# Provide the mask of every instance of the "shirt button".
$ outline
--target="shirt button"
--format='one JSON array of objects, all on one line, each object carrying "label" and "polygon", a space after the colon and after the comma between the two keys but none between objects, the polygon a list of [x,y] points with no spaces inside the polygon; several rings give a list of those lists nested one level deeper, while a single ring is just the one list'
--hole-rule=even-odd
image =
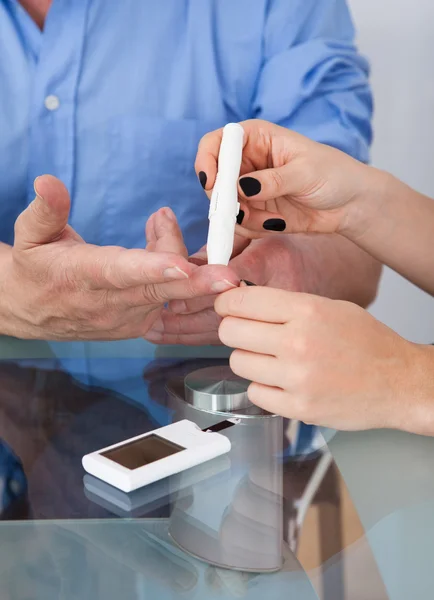
[{"label": "shirt button", "polygon": [[60,102],[58,97],[54,95],[48,95],[45,99],[44,103],[47,110],[54,111],[58,109],[60,105]]}]

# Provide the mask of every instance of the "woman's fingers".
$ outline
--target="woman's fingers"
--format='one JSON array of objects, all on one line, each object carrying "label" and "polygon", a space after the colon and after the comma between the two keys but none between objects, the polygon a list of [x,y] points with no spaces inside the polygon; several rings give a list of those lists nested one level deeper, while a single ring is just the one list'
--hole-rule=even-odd
[{"label": "woman's fingers", "polygon": [[[266,167],[271,148],[273,135],[289,133],[286,129],[265,121],[255,119],[246,121],[240,123],[244,130],[244,147],[241,173],[246,173],[255,169],[261,169]],[[199,144],[195,165],[196,173],[202,185],[207,192],[210,192],[214,186],[217,173],[219,151],[223,135],[223,128],[222,128],[204,135]]]},{"label": "woman's fingers", "polygon": [[222,322],[219,329],[219,337],[223,344],[229,347],[256,353],[273,356],[277,355],[281,340],[283,336],[281,325],[261,322],[231,317],[226,317]]},{"label": "woman's fingers", "polygon": [[231,316],[246,319],[275,324],[284,324],[291,321],[295,318],[303,316],[310,313],[317,302],[323,300],[311,295],[263,287],[243,287],[226,292],[219,296],[215,303],[215,309],[218,314],[223,317]]},{"label": "woman's fingers", "polygon": [[277,358],[249,352],[242,350],[236,350],[231,354],[230,361],[230,366],[233,372],[240,377],[260,384],[273,386],[282,381],[282,375],[281,364]]},{"label": "woman's fingers", "polygon": [[241,235],[249,236],[248,232],[255,234],[259,234],[263,235],[271,233],[283,233],[289,230],[287,220],[288,222],[287,216],[277,212],[273,212],[266,210],[252,208],[242,207],[244,210],[244,217],[239,231]]},{"label": "woman's fingers", "polygon": [[143,336],[146,340],[155,344],[174,345],[199,346],[220,345],[217,331],[197,334],[171,334],[163,332],[159,332],[152,329]]},{"label": "woman's fingers", "polygon": [[214,186],[217,173],[218,156],[223,135],[223,128],[206,134],[199,143],[195,166],[196,173],[202,186],[206,191],[210,191]]},{"label": "woman's fingers", "polygon": [[290,402],[289,394],[279,388],[274,387],[255,382],[250,385],[248,389],[248,397],[252,403],[272,414],[279,414],[291,419],[300,420],[302,416],[299,409],[299,403],[294,402]]}]

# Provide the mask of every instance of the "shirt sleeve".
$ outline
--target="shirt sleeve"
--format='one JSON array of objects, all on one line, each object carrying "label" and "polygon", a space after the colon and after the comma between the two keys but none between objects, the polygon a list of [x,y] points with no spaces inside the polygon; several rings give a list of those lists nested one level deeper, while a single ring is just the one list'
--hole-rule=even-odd
[{"label": "shirt sleeve", "polygon": [[364,162],[369,162],[369,151],[372,140],[372,122],[373,102],[369,82],[369,64],[358,52],[355,46],[355,32],[350,13],[345,0],[270,0],[267,11],[263,45],[264,51],[263,64],[254,98],[253,113],[256,118],[268,120],[299,132],[315,140],[335,147]]}]

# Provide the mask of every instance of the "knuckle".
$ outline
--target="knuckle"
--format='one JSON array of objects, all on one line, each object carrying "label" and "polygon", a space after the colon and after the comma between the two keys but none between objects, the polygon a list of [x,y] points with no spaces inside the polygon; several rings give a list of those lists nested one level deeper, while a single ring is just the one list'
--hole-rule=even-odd
[{"label": "knuckle", "polygon": [[282,344],[285,355],[289,355],[293,357],[298,360],[304,360],[308,355],[311,344],[309,336],[306,331],[302,330],[294,331],[290,336],[288,335],[283,338]]},{"label": "knuckle", "polygon": [[310,339],[306,332],[302,332],[295,336],[293,343],[293,350],[299,359],[305,359],[308,357],[311,344]]},{"label": "knuckle", "polygon": [[278,170],[274,169],[273,169],[269,171],[270,181],[273,190],[277,192],[281,192],[283,188],[284,184],[283,178],[281,174]]},{"label": "knuckle", "polygon": [[303,308],[303,316],[310,321],[317,318],[321,315],[321,302],[317,302],[317,298],[314,297],[310,297],[305,300]]},{"label": "knuckle", "polygon": [[143,287],[143,291],[144,301],[150,304],[155,304],[157,305],[162,304],[169,299],[165,295],[161,286],[157,284],[149,284]]}]

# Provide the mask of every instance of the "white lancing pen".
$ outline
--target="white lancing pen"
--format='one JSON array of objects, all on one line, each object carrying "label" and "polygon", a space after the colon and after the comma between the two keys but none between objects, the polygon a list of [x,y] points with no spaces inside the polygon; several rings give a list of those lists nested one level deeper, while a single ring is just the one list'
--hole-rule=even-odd
[{"label": "white lancing pen", "polygon": [[212,194],[209,213],[209,228],[207,246],[208,264],[217,265],[228,265],[233,251],[236,221],[240,206],[238,200],[238,182],[242,159],[244,136],[244,131],[241,125],[236,123],[232,123],[224,126],[218,161],[218,172]]}]

